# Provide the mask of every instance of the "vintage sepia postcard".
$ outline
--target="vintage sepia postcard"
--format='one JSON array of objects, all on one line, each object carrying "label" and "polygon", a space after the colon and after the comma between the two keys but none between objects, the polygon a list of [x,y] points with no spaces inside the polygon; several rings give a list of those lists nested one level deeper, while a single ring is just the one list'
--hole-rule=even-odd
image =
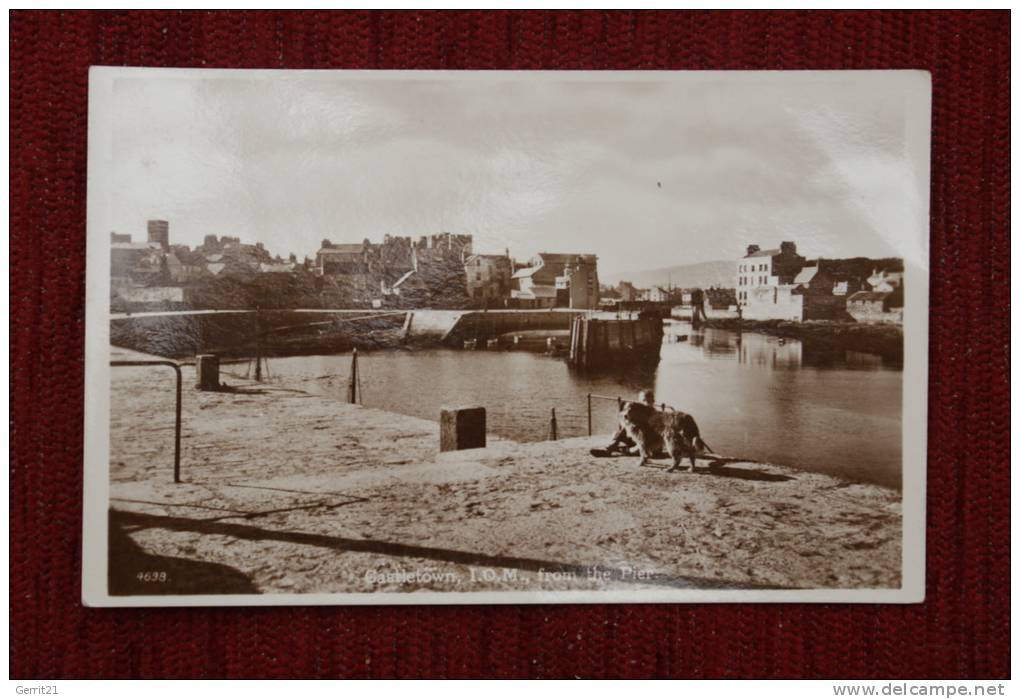
[{"label": "vintage sepia postcard", "polygon": [[90,71],[83,600],[92,606],[618,602],[919,602],[924,594],[930,78],[918,71],[732,72],[511,72],[194,70],[96,67]]}]

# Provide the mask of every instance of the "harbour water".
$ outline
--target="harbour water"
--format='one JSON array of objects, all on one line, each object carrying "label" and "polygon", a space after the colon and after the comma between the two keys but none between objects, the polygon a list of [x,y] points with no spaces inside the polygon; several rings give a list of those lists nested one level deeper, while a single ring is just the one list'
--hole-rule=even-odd
[{"label": "harbour water", "polygon": [[[707,442],[717,453],[826,473],[855,481],[870,482],[896,488],[901,486],[901,426],[902,370],[887,365],[875,354],[815,351],[797,340],[714,329],[694,332],[685,322],[669,324],[657,366],[586,375],[572,370],[563,359],[528,352],[442,349],[364,352],[359,356],[361,401],[368,406],[437,421],[442,406],[483,405],[487,410],[489,432],[519,441],[537,441],[549,438],[550,411],[555,408],[559,437],[582,436],[588,433],[587,393],[634,398],[639,390],[653,386],[657,400],[694,415]],[[285,385],[342,399],[346,396],[351,358],[347,355],[270,358],[269,377]],[[608,434],[616,428],[616,401],[593,400],[592,425],[594,434]],[[244,372],[243,365],[229,369]]]}]

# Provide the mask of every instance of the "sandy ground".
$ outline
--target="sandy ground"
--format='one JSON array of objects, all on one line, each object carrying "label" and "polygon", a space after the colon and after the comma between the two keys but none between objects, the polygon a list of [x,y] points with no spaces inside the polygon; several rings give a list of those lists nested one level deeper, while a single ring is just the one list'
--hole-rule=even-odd
[{"label": "sandy ground", "polygon": [[438,424],[227,376],[230,392],[208,393],[194,391],[194,368],[185,368],[182,485],[172,483],[173,373],[169,368],[112,368],[111,449],[111,592],[115,594],[262,593],[518,589],[532,590],[723,587],[875,588],[900,586],[900,493],[877,486],[845,483],[827,476],[768,465],[735,462],[711,471],[703,461],[695,473],[666,473],[662,462],[639,468],[636,458],[594,459],[587,450],[608,440],[604,437],[526,444],[491,440],[488,449],[438,454]]}]

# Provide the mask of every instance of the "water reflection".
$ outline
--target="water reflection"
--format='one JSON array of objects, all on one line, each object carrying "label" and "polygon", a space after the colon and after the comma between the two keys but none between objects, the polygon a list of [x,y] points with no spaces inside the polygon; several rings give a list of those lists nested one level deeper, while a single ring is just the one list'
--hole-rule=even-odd
[{"label": "water reflection", "polygon": [[902,367],[897,363],[883,359],[880,355],[827,346],[822,342],[779,337],[760,333],[743,333],[727,330],[709,328],[695,331],[686,323],[671,323],[664,344],[688,343],[692,347],[700,349],[706,357],[714,359],[736,358],[739,363],[773,369],[798,369],[803,367],[860,369],[873,370],[885,368],[898,369]]}]

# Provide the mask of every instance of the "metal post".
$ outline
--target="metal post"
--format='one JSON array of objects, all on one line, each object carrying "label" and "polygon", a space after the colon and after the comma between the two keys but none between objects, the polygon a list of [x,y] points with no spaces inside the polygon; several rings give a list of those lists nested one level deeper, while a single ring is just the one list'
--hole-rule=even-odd
[{"label": "metal post", "polygon": [[255,316],[255,380],[260,382],[262,378],[262,371],[261,334],[260,311],[257,305]]},{"label": "metal post", "polygon": [[557,440],[557,421],[556,417],[555,408],[551,408],[550,429],[550,440]]},{"label": "metal post", "polygon": [[592,437],[592,394],[588,392],[587,397],[587,413],[588,435]]},{"label": "metal post", "polygon": [[181,483],[180,470],[181,440],[182,388],[182,373],[179,366],[173,365],[176,375],[176,398],[175,423],[174,473],[173,471],[174,483]]},{"label": "metal post", "polygon": [[175,431],[174,458],[174,468],[173,475],[174,483],[181,483],[180,472],[181,446],[182,386],[182,372],[179,364],[166,360],[148,360],[126,361],[111,361],[109,365],[114,367],[123,366],[168,366],[175,370],[176,380]]},{"label": "metal post", "polygon": [[356,347],[352,351],[352,362],[348,388],[348,403],[357,403],[357,383],[358,361],[358,352]]}]

